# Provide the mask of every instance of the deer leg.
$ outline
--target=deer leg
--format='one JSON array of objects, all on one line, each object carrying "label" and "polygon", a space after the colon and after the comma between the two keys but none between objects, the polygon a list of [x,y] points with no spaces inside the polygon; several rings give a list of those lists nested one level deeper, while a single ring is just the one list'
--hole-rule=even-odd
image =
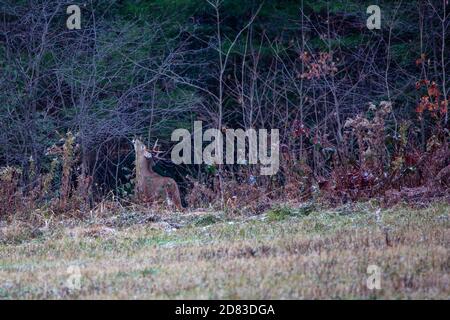
[{"label": "deer leg", "polygon": [[172,201],[173,201],[176,208],[180,211],[182,211],[183,208],[181,204],[181,199],[178,187],[175,182],[174,184],[171,185],[171,195]]},{"label": "deer leg", "polygon": [[180,212],[182,209],[181,202],[178,187],[174,181],[167,181],[167,182],[166,186],[165,184],[166,198],[169,203],[169,206],[174,205]]}]

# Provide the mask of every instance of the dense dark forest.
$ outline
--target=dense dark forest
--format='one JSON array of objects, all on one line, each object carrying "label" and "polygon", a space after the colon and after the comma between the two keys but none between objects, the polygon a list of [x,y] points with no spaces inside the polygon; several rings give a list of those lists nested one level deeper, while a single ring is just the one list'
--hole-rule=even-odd
[{"label": "dense dark forest", "polygon": [[[159,142],[162,154],[154,169],[161,175],[174,178],[180,187],[184,206],[219,205],[238,210],[248,205],[250,211],[259,212],[276,199],[309,199],[318,197],[336,203],[381,197],[386,204],[448,195],[450,176],[448,101],[450,92],[449,7],[447,0],[402,1],[230,0],[66,1],[62,0],[16,1],[0,0],[0,177],[2,186],[0,215],[21,209],[49,205],[65,210],[69,205],[82,211],[105,197],[126,201],[133,196],[135,154],[131,140],[139,136],[147,146]],[[192,129],[193,121],[203,121],[204,128],[276,128],[280,130],[280,171],[274,176],[259,176],[257,166],[227,165],[175,165],[170,161],[171,133],[178,128]],[[381,29],[369,30],[366,25],[368,6],[373,4],[381,7]],[[67,28],[67,7],[73,3],[81,7],[81,29]]]}]

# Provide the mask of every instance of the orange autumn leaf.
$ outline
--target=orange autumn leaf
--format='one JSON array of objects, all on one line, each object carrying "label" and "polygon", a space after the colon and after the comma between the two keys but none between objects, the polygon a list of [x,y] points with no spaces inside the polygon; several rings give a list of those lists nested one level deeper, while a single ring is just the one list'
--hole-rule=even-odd
[{"label": "orange autumn leaf", "polygon": [[442,102],[441,100],[440,107],[440,111],[441,115],[443,115],[447,114],[448,110],[448,100],[443,100]]},{"label": "orange autumn leaf", "polygon": [[431,97],[438,97],[440,96],[440,92],[438,87],[436,83],[434,82],[433,81],[431,85],[428,89],[428,95]]},{"label": "orange autumn leaf", "polygon": [[421,86],[421,85],[420,81],[417,81],[415,85],[416,90],[419,90]]}]

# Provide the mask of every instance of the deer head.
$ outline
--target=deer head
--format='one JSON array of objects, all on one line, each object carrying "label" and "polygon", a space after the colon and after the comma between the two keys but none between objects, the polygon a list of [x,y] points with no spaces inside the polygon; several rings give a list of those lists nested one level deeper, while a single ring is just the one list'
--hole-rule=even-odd
[{"label": "deer head", "polygon": [[156,141],[154,146],[152,150],[150,152],[148,149],[139,139],[135,138],[134,140],[133,138],[133,143],[136,154],[136,158],[138,165],[142,166],[142,168],[146,168],[150,171],[152,171],[152,168],[155,164],[155,160],[162,159],[157,155],[161,152],[158,150],[157,143],[159,141]]}]

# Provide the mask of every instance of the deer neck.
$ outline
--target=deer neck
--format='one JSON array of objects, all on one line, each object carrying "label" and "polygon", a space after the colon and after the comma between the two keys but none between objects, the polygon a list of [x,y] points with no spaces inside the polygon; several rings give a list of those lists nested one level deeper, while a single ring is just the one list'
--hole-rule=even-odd
[{"label": "deer neck", "polygon": [[152,166],[152,161],[151,161],[144,157],[144,155],[140,155],[137,157],[136,170],[137,175],[158,175],[153,171]]}]

